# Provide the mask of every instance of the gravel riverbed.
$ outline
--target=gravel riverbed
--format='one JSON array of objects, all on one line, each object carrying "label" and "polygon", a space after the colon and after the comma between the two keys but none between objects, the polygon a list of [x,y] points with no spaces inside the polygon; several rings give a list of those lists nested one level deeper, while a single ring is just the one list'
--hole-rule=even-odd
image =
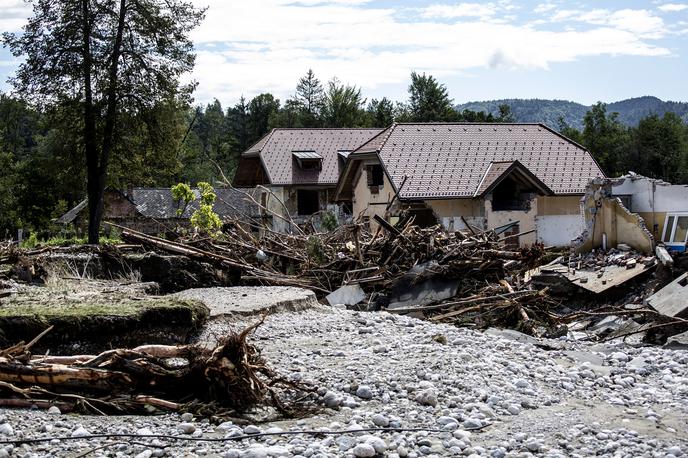
[{"label": "gravel riverbed", "polygon": [[[274,369],[293,379],[315,383],[326,408],[309,418],[243,426],[228,423],[217,425],[185,415],[145,417],[98,417],[20,410],[0,409],[0,440],[110,433],[164,434],[195,438],[220,438],[261,432],[300,431],[345,431],[339,435],[277,435],[225,442],[196,442],[146,438],[53,440],[45,443],[18,446],[0,445],[0,457],[82,456],[147,457],[161,456],[280,457],[326,457],[525,456],[556,456],[673,457],[688,456],[688,351],[626,345],[622,343],[595,344],[563,340],[538,342],[507,332],[483,333],[385,313],[369,313],[317,307],[304,311],[270,315],[253,337]],[[230,328],[239,329],[252,320],[230,321],[215,317],[199,338],[209,340]],[[361,432],[365,428],[427,428],[440,431],[405,431]]]}]

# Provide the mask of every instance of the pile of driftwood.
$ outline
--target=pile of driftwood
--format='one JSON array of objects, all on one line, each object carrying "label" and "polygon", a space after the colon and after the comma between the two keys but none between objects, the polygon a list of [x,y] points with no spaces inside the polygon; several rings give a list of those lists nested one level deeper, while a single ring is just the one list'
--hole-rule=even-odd
[{"label": "pile of driftwood", "polygon": [[256,347],[247,342],[247,336],[261,323],[257,323],[241,332],[227,335],[214,350],[191,345],[175,346],[147,345],[131,349],[118,349],[106,351],[98,355],[57,356],[31,354],[31,348],[46,332],[27,344],[21,343],[0,351],[0,407],[48,408],[55,405],[63,412],[77,411],[87,413],[111,414],[148,413],[164,411],[190,411],[202,415],[235,416],[257,406],[270,406],[287,415],[297,412],[283,401],[281,396],[304,392],[307,388],[281,379],[268,366]]},{"label": "pile of driftwood", "polygon": [[468,324],[517,326],[529,332],[534,321],[551,321],[547,311],[548,301],[544,292],[531,290],[519,280],[524,272],[540,264],[545,248],[538,244],[519,250],[508,249],[508,238],[501,237],[494,232],[473,230],[450,232],[439,226],[424,228],[415,225],[412,218],[406,218],[394,226],[378,219],[379,229],[374,233],[368,232],[361,223],[342,226],[331,232],[299,232],[288,234],[266,230],[259,235],[246,229],[242,221],[232,221],[220,237],[163,239],[121,227],[121,236],[127,243],[140,244],[151,249],[190,257],[197,260],[240,271],[242,283],[251,285],[287,285],[312,289],[322,297],[346,285],[359,285],[368,298],[363,302],[367,308],[386,308],[398,284],[409,281],[407,273],[413,266],[428,264],[432,266],[411,279],[412,284],[420,284],[433,278],[456,281],[459,286],[454,297],[447,301],[395,311],[406,313],[421,312],[434,320]]}]

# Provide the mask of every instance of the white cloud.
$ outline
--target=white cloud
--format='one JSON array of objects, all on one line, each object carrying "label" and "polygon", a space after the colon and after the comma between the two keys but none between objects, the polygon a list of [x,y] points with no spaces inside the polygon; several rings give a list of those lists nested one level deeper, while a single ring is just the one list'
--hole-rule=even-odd
[{"label": "white cloud", "polygon": [[547,2],[545,3],[537,4],[533,11],[538,14],[546,13],[558,7],[557,6],[556,4],[551,2]]},{"label": "white cloud", "polygon": [[551,18],[551,22],[563,22],[567,21],[583,23],[596,26],[605,26],[630,32],[641,38],[659,39],[667,33],[667,28],[662,18],[645,9],[624,9],[613,11],[605,9],[594,9],[589,11],[577,10],[561,10],[556,12]]},{"label": "white cloud", "polygon": [[[242,94],[250,97],[262,92],[271,92],[282,100],[292,94],[299,78],[311,67],[323,82],[335,76],[346,82],[361,86],[365,92],[384,86],[406,84],[412,70],[428,72],[440,78],[462,75],[481,69],[511,70],[516,69],[546,69],[557,63],[574,61],[591,56],[661,56],[670,54],[669,50],[652,41],[663,34],[663,21],[645,10],[540,10],[553,15],[545,30],[539,22],[547,17],[521,25],[513,14],[517,8],[509,1],[445,3],[441,0],[426,9],[378,8],[366,0],[257,0],[253,1],[193,0],[199,6],[210,6],[205,21],[192,35],[198,50],[196,69],[187,77],[200,82],[195,97],[202,104],[216,97],[226,104],[235,102]],[[0,0],[0,24],[9,20],[23,21],[28,14],[22,0]],[[570,25],[578,22],[587,23],[585,30],[574,30]],[[554,17],[567,23],[553,29],[551,21]],[[12,18],[6,11],[5,6],[12,6]]]},{"label": "white cloud", "polygon": [[493,3],[460,3],[452,5],[442,4],[437,4],[431,5],[423,9],[422,14],[423,18],[443,18],[450,19],[466,17],[480,18],[484,19],[494,17],[497,13],[497,5]]},{"label": "white cloud", "polygon": [[0,31],[5,32],[14,32],[19,31],[26,21],[31,12],[31,5],[21,0],[0,0]]},{"label": "white cloud", "polygon": [[[249,97],[261,92],[271,92],[283,99],[293,93],[297,80],[311,67],[323,82],[336,75],[343,81],[361,86],[365,92],[386,85],[405,84],[412,70],[425,71],[439,77],[465,74],[477,69],[546,69],[556,63],[573,61],[590,56],[613,55],[650,56],[668,55],[669,51],[651,42],[661,25],[632,10],[585,12],[573,11],[570,16],[582,18],[592,26],[583,31],[569,30],[546,31],[533,24],[523,25],[505,19],[507,2],[435,4],[422,11],[422,16],[414,22],[403,22],[399,11],[389,8],[375,8],[331,3],[307,7],[295,5],[292,0],[264,0],[254,3],[211,0],[208,18],[194,36],[201,49],[193,77],[200,82],[196,99],[204,101],[217,97],[224,101],[233,101],[243,94]],[[218,43],[212,50],[202,44],[211,42]],[[439,18],[461,19],[457,21],[437,20]]]},{"label": "white cloud", "polygon": [[669,4],[664,4],[658,7],[659,10],[665,12],[679,12],[688,9],[688,4],[684,4],[668,3]]}]

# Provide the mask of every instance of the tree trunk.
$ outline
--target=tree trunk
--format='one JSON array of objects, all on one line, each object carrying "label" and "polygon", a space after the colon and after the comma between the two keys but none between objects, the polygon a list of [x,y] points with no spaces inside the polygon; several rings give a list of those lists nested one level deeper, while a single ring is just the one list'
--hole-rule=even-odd
[{"label": "tree trunk", "polygon": [[[89,244],[99,244],[99,231],[104,205],[104,193],[107,182],[107,169],[110,155],[114,142],[114,136],[117,113],[117,100],[118,68],[121,52],[127,7],[126,0],[120,0],[120,4],[115,42],[113,47],[107,94],[107,104],[101,151],[99,157],[94,138],[92,154],[90,154],[87,146],[88,193],[89,201]],[[90,61],[91,57],[89,52],[87,59],[89,63],[88,82],[87,86],[90,93]],[[93,118],[93,132],[95,135],[95,120],[91,109],[91,118]],[[92,107],[92,101],[86,105]],[[89,0],[82,0],[86,5]],[[88,158],[92,158],[91,163]]]},{"label": "tree trunk", "polygon": [[88,242],[96,245],[99,241],[100,216],[98,212],[98,204],[102,199],[102,195],[99,191],[98,178],[98,153],[96,141],[96,120],[93,106],[92,83],[92,58],[90,46],[91,32],[90,0],[82,0],[83,42],[84,107],[83,111],[84,121],[84,140],[87,171],[87,187],[89,218],[88,233]]}]

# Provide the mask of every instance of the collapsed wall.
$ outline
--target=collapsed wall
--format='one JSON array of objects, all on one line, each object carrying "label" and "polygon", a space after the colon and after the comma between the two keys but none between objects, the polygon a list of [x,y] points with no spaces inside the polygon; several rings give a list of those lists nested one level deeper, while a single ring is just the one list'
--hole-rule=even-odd
[{"label": "collapsed wall", "polygon": [[598,177],[591,180],[587,186],[585,195],[581,199],[581,211],[584,215],[585,225],[585,230],[581,236],[574,241],[573,247],[576,252],[587,252],[597,248],[607,249],[616,247],[620,244],[625,244],[642,253],[649,254],[653,252],[655,239],[647,227],[644,220],[639,214],[629,211],[619,197],[614,197],[612,189],[614,183],[612,179]]}]

